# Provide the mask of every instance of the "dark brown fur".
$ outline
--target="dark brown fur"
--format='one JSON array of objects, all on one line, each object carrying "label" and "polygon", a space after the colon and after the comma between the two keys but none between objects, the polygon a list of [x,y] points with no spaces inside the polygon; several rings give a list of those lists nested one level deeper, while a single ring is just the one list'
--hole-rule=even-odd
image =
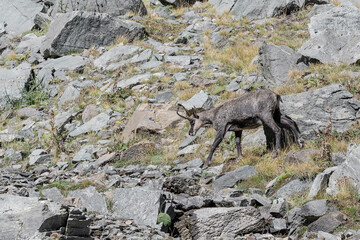
[{"label": "dark brown fur", "polygon": [[224,137],[227,131],[235,131],[236,145],[238,157],[242,157],[241,144],[241,140],[242,130],[247,129],[253,129],[263,125],[271,129],[275,136],[275,148],[273,153],[273,157],[277,156],[280,146],[281,128],[285,128],[291,131],[297,143],[301,146],[299,138],[300,136],[300,132],[295,122],[289,117],[280,113],[280,106],[281,97],[270,90],[266,89],[264,90],[259,90],[245,94],[238,98],[230,100],[215,108],[197,114],[195,108],[194,110],[193,117],[185,117],[179,114],[179,116],[186,118],[190,121],[190,127],[189,134],[194,135],[203,125],[211,124],[216,131],[216,136],[211,148],[210,153],[204,165],[204,169],[209,165],[215,150]]}]

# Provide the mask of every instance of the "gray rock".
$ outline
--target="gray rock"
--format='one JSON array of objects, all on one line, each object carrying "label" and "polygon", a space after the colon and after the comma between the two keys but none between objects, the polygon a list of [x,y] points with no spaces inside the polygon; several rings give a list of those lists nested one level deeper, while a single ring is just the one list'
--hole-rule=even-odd
[{"label": "gray rock", "polygon": [[34,20],[35,27],[42,30],[46,30],[47,28],[50,24],[52,20],[53,19],[46,14],[41,12],[37,14],[36,13]]},{"label": "gray rock", "polygon": [[273,202],[269,212],[271,215],[277,218],[281,218],[285,216],[287,209],[287,201],[285,199],[281,198],[277,199],[276,198]]},{"label": "gray rock", "polygon": [[173,196],[172,194],[172,201],[176,209],[178,209],[184,211],[188,211],[194,209],[198,209],[209,206],[208,205],[208,201],[206,201],[203,197],[199,196],[190,197],[182,195],[178,195],[174,194]]},{"label": "gray rock", "polygon": [[30,31],[34,26],[34,20],[36,15],[41,12],[43,8],[43,3],[39,2],[27,0],[26,1],[22,0],[14,0],[10,2],[6,1],[0,1],[0,21],[1,23],[5,22],[7,26],[6,27],[7,32],[11,32],[15,35],[19,35],[26,31]]},{"label": "gray rock", "polygon": [[69,197],[73,197],[80,198],[80,203],[84,208],[85,206],[88,211],[93,211],[98,213],[101,214],[106,214],[108,211],[105,199],[96,189],[95,187],[91,186],[84,189],[81,189],[73,191],[69,191],[68,196]]},{"label": "gray rock", "polygon": [[151,61],[147,62],[141,65],[140,68],[142,70],[155,69],[161,66],[162,66],[163,62],[159,61]]},{"label": "gray rock", "polygon": [[189,168],[197,168],[201,167],[203,163],[201,159],[202,158],[196,158],[192,160],[183,164],[179,164],[172,169],[175,170],[181,170]]},{"label": "gray rock", "polygon": [[312,159],[312,158],[314,155],[318,155],[322,152],[320,150],[316,149],[306,149],[299,151],[295,152],[291,152],[287,153],[285,157],[285,161],[288,163],[302,163],[307,162]]},{"label": "gray rock", "polygon": [[45,150],[39,149],[35,150],[29,155],[29,165],[31,166],[37,164],[44,163],[48,162],[48,163],[52,160],[52,156],[51,154],[47,154]]},{"label": "gray rock", "polygon": [[346,157],[344,154],[340,153],[333,153],[331,159],[332,157],[332,163],[336,166],[341,165],[344,161],[345,163]]},{"label": "gray rock", "polygon": [[126,62],[128,62],[132,64],[143,63],[148,62],[152,55],[152,51],[151,49],[147,49],[138,54],[133,57]]},{"label": "gray rock", "polygon": [[179,105],[183,106],[186,110],[187,111],[191,113],[194,107],[195,108],[198,110],[208,110],[212,108],[213,107],[213,103],[211,98],[207,93],[202,90],[200,92],[196,94],[188,100],[186,101],[179,101],[178,105]]},{"label": "gray rock", "polygon": [[137,46],[127,45],[125,46],[117,46],[111,49],[103,54],[98,58],[94,61],[94,66],[98,68],[106,68],[106,66],[113,62],[121,60],[133,54],[139,49]]},{"label": "gray rock", "polygon": [[62,56],[67,54],[72,51],[77,51],[90,48],[92,46],[98,47],[103,46],[107,46],[113,44],[116,39],[121,36],[126,36],[130,41],[141,38],[145,35],[145,28],[140,24],[131,21],[118,19],[107,14],[82,12],[71,12],[73,13],[62,14],[58,14],[50,26],[48,31],[46,34],[46,40],[43,45],[42,51],[45,56]]},{"label": "gray rock", "polygon": [[229,234],[233,234],[234,236],[241,235],[248,233],[256,232],[260,232],[265,230],[265,221],[261,216],[259,211],[255,208],[251,207],[234,207],[226,208],[221,207],[217,208],[204,208],[197,210],[193,211],[189,220],[190,230],[193,239],[210,239],[224,235]]},{"label": "gray rock", "polygon": [[304,220],[304,224],[307,225],[313,222],[325,214],[329,211],[329,201],[325,199],[320,199],[322,200],[314,200],[309,202],[302,206],[300,210],[297,214],[303,218]]},{"label": "gray rock", "polygon": [[246,149],[247,148],[251,148],[255,147],[264,146],[266,143],[266,138],[264,132],[265,131],[261,128],[255,132],[255,133],[247,135],[244,137],[241,143],[242,144],[242,148]]},{"label": "gray rock", "polygon": [[331,175],[329,179],[328,186],[326,192],[331,195],[336,195],[345,184],[349,184],[353,187],[360,193],[360,180],[358,172],[360,171],[360,147],[356,144],[351,144],[348,148],[345,162],[340,165],[336,169]]},{"label": "gray rock", "polygon": [[70,208],[69,214],[66,225],[65,234],[67,239],[91,239],[90,237],[90,233],[91,231],[89,227],[91,223],[91,219],[85,216],[86,213],[81,209],[77,208]]},{"label": "gray rock", "polygon": [[84,123],[89,121],[98,114],[98,110],[95,104],[90,104],[86,106],[82,114],[82,119]]},{"label": "gray rock", "polygon": [[68,55],[70,56],[66,56],[54,59],[49,59],[39,64],[38,67],[45,70],[46,69],[50,69],[50,70],[54,69],[56,71],[68,71],[79,72],[83,72],[84,69],[89,60],[81,56],[77,55]]},{"label": "gray rock", "polygon": [[118,16],[125,15],[128,13],[135,13],[141,15],[147,15],[147,11],[145,6],[142,0],[126,0],[122,1],[110,0],[89,0],[85,1],[77,0],[63,0],[61,1],[55,1],[55,7],[54,13],[61,13],[75,11],[84,11],[100,13],[107,13],[114,16]]},{"label": "gray rock", "polygon": [[259,58],[258,62],[261,67],[262,73],[265,79],[264,85],[268,87],[280,86],[290,80],[289,73],[292,70],[299,69],[303,70],[307,68],[307,67],[304,63],[298,61],[303,56],[292,49],[284,45],[280,46],[275,45],[271,44],[263,44],[259,50]]},{"label": "gray rock", "polygon": [[308,190],[310,183],[308,182],[297,179],[294,180],[281,187],[273,196],[273,197],[280,198],[284,198],[286,199],[290,197],[295,194],[302,194],[306,192]]},{"label": "gray rock", "polygon": [[210,2],[215,9],[220,13],[227,11],[230,11],[234,15],[240,18],[244,17],[251,20],[279,16],[284,14],[288,14],[299,9],[304,6],[305,1],[291,0],[290,1],[284,0],[279,1],[277,0],[265,1],[259,0],[255,1],[249,0],[241,1],[243,0],[210,0]]},{"label": "gray rock", "polygon": [[21,151],[15,151],[14,149],[10,148],[11,149],[7,149],[3,154],[4,159],[6,159],[10,162],[12,163],[16,163],[22,161],[23,159],[23,155]]},{"label": "gray rock", "polygon": [[79,152],[78,151],[72,160],[72,162],[76,163],[82,161],[93,161],[94,156],[95,154],[99,149],[99,147],[92,145],[87,145],[83,147],[82,147]]},{"label": "gray rock", "polygon": [[184,177],[177,175],[179,176],[175,176],[166,178],[163,184],[163,189],[167,191],[172,193],[179,194],[184,193],[191,196],[195,196],[200,194],[201,187],[196,181],[194,178]]},{"label": "gray rock", "polygon": [[172,12],[168,7],[157,7],[156,9],[155,7],[155,12],[158,16],[165,17],[169,17],[170,14],[171,16]]},{"label": "gray rock", "polygon": [[325,232],[319,231],[317,235],[318,239],[329,240],[341,240],[341,237]]},{"label": "gray rock", "polygon": [[249,178],[253,176],[257,173],[254,167],[250,166],[246,165],[248,166],[243,166],[233,171],[225,173],[226,174],[221,175],[215,179],[212,185],[215,190],[220,190],[224,188],[229,188],[233,187],[238,183]]},{"label": "gray rock", "polygon": [[229,91],[230,92],[239,90],[241,87],[242,86],[238,83],[241,81],[242,77],[238,77],[234,79],[226,86],[226,91]]},{"label": "gray rock", "polygon": [[270,230],[271,233],[277,233],[287,231],[287,226],[286,221],[285,219],[277,218],[271,221]]},{"label": "gray rock", "polygon": [[250,204],[252,206],[258,206],[256,207],[263,206],[269,206],[271,205],[271,201],[267,198],[259,194],[253,194],[251,195]]},{"label": "gray rock", "polygon": [[25,87],[25,84],[30,80],[31,76],[32,69],[30,64],[26,63],[23,63],[15,68],[11,69],[7,69],[1,68],[0,71],[0,82],[2,86],[0,89],[0,109],[4,108],[10,102],[22,98],[22,93]]},{"label": "gray rock", "polygon": [[321,231],[329,233],[331,233],[338,227],[344,223],[348,219],[345,215],[340,212],[332,212],[330,213],[325,215],[321,217],[315,221],[310,224],[307,229],[310,232],[317,232]]},{"label": "gray rock", "polygon": [[45,36],[37,37],[34,35],[35,37],[25,40],[21,41],[19,45],[16,47],[15,52],[19,54],[25,54],[29,52],[33,53],[37,53],[41,51],[40,50],[42,43],[45,39]]},{"label": "gray rock", "polygon": [[148,225],[152,227],[156,226],[158,214],[160,211],[160,207],[162,206],[163,200],[161,192],[157,190],[151,190],[146,188],[140,187],[134,188],[118,188],[114,191],[113,202],[113,214],[117,217],[121,219],[132,219],[136,224],[143,225]]},{"label": "gray rock", "polygon": [[360,14],[359,16],[360,10],[350,2],[347,2],[335,7],[331,8],[327,11],[322,11],[318,14],[312,16],[309,24],[310,40],[305,43],[299,50],[301,54],[311,59],[314,59],[323,63],[345,63],[350,64],[358,62],[360,59]]},{"label": "gray rock", "polygon": [[191,63],[191,56],[180,55],[178,56],[165,55],[165,59],[164,57],[165,62],[166,62],[183,66],[190,65]]},{"label": "gray rock", "polygon": [[58,102],[59,106],[60,107],[66,103],[70,101],[74,100],[80,96],[80,91],[76,88],[71,85],[68,85],[61,97],[60,96],[59,103]]},{"label": "gray rock", "polygon": [[60,204],[62,201],[64,197],[63,196],[58,188],[54,187],[55,188],[50,188],[41,190],[42,195],[43,195],[48,198],[48,199]]},{"label": "gray rock", "polygon": [[317,196],[317,194],[321,191],[325,191],[328,185],[329,179],[331,175],[338,167],[331,167],[333,168],[329,168],[322,172],[317,175],[312,184],[310,188],[310,191],[307,198],[308,200],[312,200],[313,198]]},{"label": "gray rock", "polygon": [[141,83],[149,80],[151,76],[151,74],[149,73],[144,73],[146,74],[137,75],[132,77],[128,79],[119,81],[116,86],[120,89],[127,88],[131,88]]},{"label": "gray rock", "polygon": [[98,131],[105,127],[108,123],[110,119],[110,117],[108,114],[104,113],[100,113],[100,114],[93,118],[89,121],[77,128],[73,131],[69,133],[69,136],[74,137],[93,131]]},{"label": "gray rock", "polygon": [[355,120],[359,118],[360,101],[354,98],[352,94],[347,91],[342,85],[334,84],[319,89],[298,94],[287,95],[282,97],[284,103],[281,106],[282,112],[288,115],[298,124],[301,134],[304,139],[314,139],[315,137],[314,130],[324,128],[330,116],[331,118],[333,131],[342,132],[348,129]]},{"label": "gray rock", "polygon": [[178,150],[177,156],[180,156],[192,154],[197,153],[195,152],[199,149],[200,145],[201,144],[192,144],[194,145],[190,145],[184,148],[179,151]]},{"label": "gray rock", "polygon": [[[5,194],[0,194],[0,239],[27,239],[37,233],[37,231],[45,228],[46,222],[43,226],[44,221],[49,218],[53,217],[57,215],[61,215],[60,209],[60,205],[55,204],[48,201],[39,201],[37,197],[24,197]],[[59,222],[58,224],[59,228],[61,224]]]},{"label": "gray rock", "polygon": [[171,91],[166,91],[168,92],[159,93],[156,97],[156,102],[161,103],[169,103],[171,99],[174,95]]},{"label": "gray rock", "polygon": [[187,73],[175,73],[174,76],[175,80],[178,81],[182,81],[187,79]]},{"label": "gray rock", "polygon": [[16,115],[20,118],[23,119],[30,118],[34,120],[41,120],[42,116],[41,117],[41,112],[34,108],[28,107],[24,107],[26,108],[22,108],[16,111]]},{"label": "gray rock", "polygon": [[205,130],[205,128],[200,128],[194,136],[190,136],[190,135],[183,141],[179,147],[179,149],[182,149],[188,146],[195,141],[197,137],[201,135]]}]

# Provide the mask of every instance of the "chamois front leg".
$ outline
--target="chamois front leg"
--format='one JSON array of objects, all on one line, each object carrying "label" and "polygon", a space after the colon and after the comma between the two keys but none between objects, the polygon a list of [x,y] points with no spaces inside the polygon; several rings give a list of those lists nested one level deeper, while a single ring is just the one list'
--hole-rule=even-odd
[{"label": "chamois front leg", "polygon": [[224,137],[224,132],[222,131],[218,131],[216,135],[215,139],[213,143],[209,154],[206,161],[205,162],[203,166],[203,169],[206,169],[209,165],[211,161],[212,157],[214,153],[214,152],[223,139]]},{"label": "chamois front leg", "polygon": [[240,159],[238,158],[242,157],[241,141],[242,134],[242,130],[238,131],[235,131],[235,140],[237,152],[237,158]]}]

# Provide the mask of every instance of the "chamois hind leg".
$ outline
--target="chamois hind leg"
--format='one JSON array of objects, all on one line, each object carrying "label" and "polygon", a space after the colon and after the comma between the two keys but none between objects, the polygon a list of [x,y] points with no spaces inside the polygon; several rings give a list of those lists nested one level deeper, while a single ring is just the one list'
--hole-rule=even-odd
[{"label": "chamois hind leg", "polygon": [[273,158],[276,158],[278,154],[278,152],[280,148],[281,132],[281,128],[278,126],[273,117],[271,114],[265,114],[267,115],[260,116],[262,123],[269,127],[273,132],[275,136],[275,147],[274,151],[272,155]]},{"label": "chamois hind leg", "polygon": [[242,130],[238,130],[240,131],[235,131],[235,140],[237,152],[237,158],[240,158],[242,156],[241,141],[242,134]]},{"label": "chamois hind leg", "polygon": [[299,148],[303,148],[303,145],[300,136],[300,131],[295,121],[290,118],[289,116],[285,115],[281,115],[280,120],[280,126],[287,129],[291,130],[291,133],[292,131],[296,143],[298,144]]},{"label": "chamois hind leg", "polygon": [[212,157],[214,153],[214,152],[223,139],[225,134],[225,132],[223,131],[217,131],[217,133],[215,139],[213,143],[209,154],[206,161],[205,162],[203,166],[204,169],[208,167],[211,161]]}]

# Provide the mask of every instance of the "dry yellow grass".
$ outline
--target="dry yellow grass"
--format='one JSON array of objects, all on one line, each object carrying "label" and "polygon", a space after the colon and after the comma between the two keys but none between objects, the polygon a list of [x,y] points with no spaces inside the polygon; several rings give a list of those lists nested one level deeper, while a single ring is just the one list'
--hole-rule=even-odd
[{"label": "dry yellow grass", "polygon": [[225,71],[231,73],[235,71],[247,73],[253,72],[257,69],[257,65],[251,64],[252,59],[258,54],[258,46],[253,45],[248,41],[236,41],[230,44],[230,46],[224,48],[220,48],[214,47],[209,41],[204,43],[205,53],[205,61],[209,63],[219,63],[223,67]]},{"label": "dry yellow grass", "polygon": [[181,82],[176,82],[174,85],[175,89],[180,90],[182,90],[190,88],[191,86],[188,82],[184,81],[179,81]]},{"label": "dry yellow grass", "polygon": [[180,100],[186,100],[190,99],[190,98],[201,90],[201,88],[199,87],[193,87],[195,88],[191,88],[185,89],[182,91],[178,93],[178,96]]}]

